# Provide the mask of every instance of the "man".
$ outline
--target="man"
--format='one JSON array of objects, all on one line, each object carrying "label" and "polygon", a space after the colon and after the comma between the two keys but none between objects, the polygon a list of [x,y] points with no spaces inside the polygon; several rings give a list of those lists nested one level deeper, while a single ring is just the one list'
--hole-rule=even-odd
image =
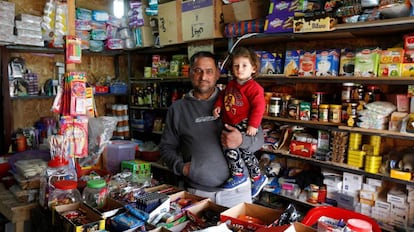
[{"label": "man", "polygon": [[161,158],[176,175],[183,176],[188,191],[193,194],[209,198],[218,204],[231,207],[241,202],[252,202],[250,180],[234,189],[228,190],[219,188],[229,177],[229,170],[226,159],[223,153],[223,148],[235,148],[240,147],[253,152],[259,149],[263,145],[264,137],[261,128],[255,137],[242,135],[236,128],[226,125],[224,127],[220,119],[216,119],[211,113],[220,91],[216,86],[216,83],[220,76],[220,72],[213,54],[209,52],[199,52],[190,57],[190,76],[193,88],[184,98],[177,101],[169,108],[166,119],[166,125],[160,144]]}]

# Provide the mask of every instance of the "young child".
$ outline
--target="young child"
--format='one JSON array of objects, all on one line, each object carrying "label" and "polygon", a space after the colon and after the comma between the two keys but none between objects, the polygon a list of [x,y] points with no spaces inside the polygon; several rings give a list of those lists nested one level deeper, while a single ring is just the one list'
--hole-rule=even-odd
[{"label": "young child", "polygon": [[[226,88],[222,91],[213,111],[213,115],[217,118],[221,116],[224,123],[234,126],[242,132],[250,136],[255,136],[261,123],[265,108],[264,89],[254,79],[258,74],[258,70],[260,70],[260,63],[259,59],[254,51],[245,47],[235,48],[231,55],[229,67],[233,75],[234,79],[228,82]],[[260,169],[255,154],[239,148],[237,149],[225,149],[224,153],[228,161],[231,177],[221,186],[224,188],[232,189],[245,182],[247,178],[243,173],[244,163],[249,171],[252,182],[252,197],[256,197],[267,183],[267,177],[260,173]]]}]

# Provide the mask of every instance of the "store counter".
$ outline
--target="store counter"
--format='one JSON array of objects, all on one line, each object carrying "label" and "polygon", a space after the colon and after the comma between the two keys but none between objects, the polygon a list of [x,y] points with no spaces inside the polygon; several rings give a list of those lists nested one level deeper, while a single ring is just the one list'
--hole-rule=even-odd
[{"label": "store counter", "polygon": [[37,202],[31,203],[21,203],[16,200],[12,193],[5,188],[3,184],[0,184],[0,213],[4,215],[7,219],[13,223],[16,232],[24,232],[25,221],[29,221],[31,213],[31,209],[39,205]]}]

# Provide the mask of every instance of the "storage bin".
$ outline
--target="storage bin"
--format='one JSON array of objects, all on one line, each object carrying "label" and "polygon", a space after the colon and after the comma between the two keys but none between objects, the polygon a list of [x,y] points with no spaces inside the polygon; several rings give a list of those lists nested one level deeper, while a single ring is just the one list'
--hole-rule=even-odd
[{"label": "storage bin", "polygon": [[103,160],[104,168],[108,171],[112,173],[116,173],[120,171],[121,166],[121,162],[124,160],[134,160],[137,146],[137,144],[131,141],[125,140],[114,140],[109,143],[104,151],[103,156]]}]

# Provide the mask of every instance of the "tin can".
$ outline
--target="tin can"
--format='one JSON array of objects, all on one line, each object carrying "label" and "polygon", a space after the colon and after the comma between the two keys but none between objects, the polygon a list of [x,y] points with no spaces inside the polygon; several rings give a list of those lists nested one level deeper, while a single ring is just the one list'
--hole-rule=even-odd
[{"label": "tin can", "polygon": [[299,119],[302,120],[310,120],[311,103],[303,101],[299,103]]}]

